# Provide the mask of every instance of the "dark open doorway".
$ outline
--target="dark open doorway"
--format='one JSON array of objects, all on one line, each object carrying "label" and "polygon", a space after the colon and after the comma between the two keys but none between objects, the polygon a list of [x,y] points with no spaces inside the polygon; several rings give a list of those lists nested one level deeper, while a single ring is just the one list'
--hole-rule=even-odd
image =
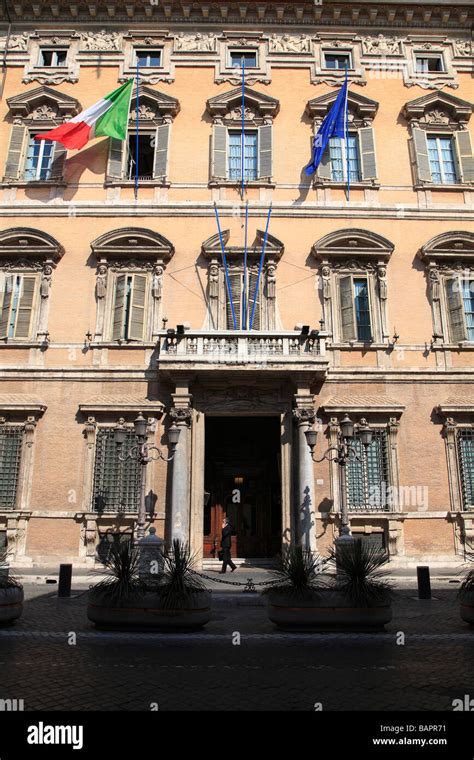
[{"label": "dark open doorway", "polygon": [[220,547],[221,525],[224,515],[229,518],[233,527],[232,556],[244,558],[257,558],[274,557],[281,549],[282,516],[281,511],[281,477],[280,422],[278,417],[211,417],[206,419],[205,484],[206,494],[204,512],[204,557],[216,557]]}]

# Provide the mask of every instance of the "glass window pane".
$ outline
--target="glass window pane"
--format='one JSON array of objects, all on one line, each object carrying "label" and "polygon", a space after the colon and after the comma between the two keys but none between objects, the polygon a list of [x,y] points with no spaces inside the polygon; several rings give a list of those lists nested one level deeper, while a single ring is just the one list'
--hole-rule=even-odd
[{"label": "glass window pane", "polygon": [[352,457],[347,464],[347,493],[349,510],[373,511],[386,510],[388,506],[387,492],[388,480],[387,435],[386,430],[374,430],[372,443],[366,450],[356,435],[348,443],[359,459],[357,460]]},{"label": "glass window pane", "polygon": [[15,509],[20,467],[23,427],[18,425],[6,425],[0,432],[0,508],[5,509]]},{"label": "glass window pane", "polygon": [[464,509],[474,509],[474,430],[469,429],[459,430],[457,438],[458,446],[458,453],[462,491],[463,495]]},{"label": "glass window pane", "polygon": [[467,337],[469,341],[474,341],[474,281],[463,280],[462,283],[463,301],[467,332]]},{"label": "glass window pane", "polygon": [[[118,448],[115,443],[113,428],[103,428],[98,431],[97,436],[94,474],[93,497],[92,510],[100,512],[114,512],[137,511],[139,499],[140,483],[140,464],[134,459],[128,459],[124,462],[119,461]],[[127,452],[137,441],[134,431],[127,431],[126,440],[122,448]]]},{"label": "glass window pane", "polygon": [[[257,179],[258,173],[258,140],[257,133],[253,131],[251,132],[244,132],[244,179],[247,181]],[[229,133],[229,179],[237,180],[241,179],[242,173],[242,132],[233,131]]]},{"label": "glass window pane", "polygon": [[368,287],[367,279],[363,278],[354,279],[354,298],[356,315],[357,331],[358,340],[364,341],[368,341],[372,340],[371,329],[370,312]]}]

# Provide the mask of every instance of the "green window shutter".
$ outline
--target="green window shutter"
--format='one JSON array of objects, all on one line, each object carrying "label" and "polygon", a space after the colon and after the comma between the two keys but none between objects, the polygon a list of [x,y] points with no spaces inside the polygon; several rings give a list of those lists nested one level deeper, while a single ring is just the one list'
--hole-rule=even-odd
[{"label": "green window shutter", "polygon": [[272,125],[265,125],[258,128],[258,139],[259,171],[258,175],[259,179],[272,178]]},{"label": "green window shutter", "polygon": [[429,161],[426,133],[425,131],[418,128],[413,128],[412,132],[413,140],[413,147],[415,154],[416,166],[417,170],[418,180],[422,182],[431,182],[431,171]]},{"label": "green window shutter", "polygon": [[375,147],[374,132],[371,127],[364,127],[358,130],[359,137],[360,153],[361,159],[362,179],[364,180],[377,178]]},{"label": "green window shutter", "polygon": [[330,155],[329,142],[325,149],[320,163],[317,170],[318,177],[330,180],[332,177],[331,164]]},{"label": "green window shutter", "polygon": [[15,329],[15,338],[28,338],[30,334],[33,305],[37,279],[33,276],[23,276],[21,283],[21,293],[18,308],[18,312]]},{"label": "green window shutter", "polygon": [[7,156],[5,171],[5,177],[9,179],[19,179],[21,170],[22,170],[23,156],[26,129],[22,126],[14,125],[12,128]]},{"label": "green window shutter", "polygon": [[356,332],[354,308],[354,303],[352,277],[349,275],[340,278],[339,283],[340,305],[341,318],[342,336],[343,341],[356,340],[357,335]]},{"label": "green window shutter", "polygon": [[157,127],[155,142],[154,169],[154,178],[164,178],[167,176],[168,154],[171,125],[169,124],[164,124]]},{"label": "green window shutter", "polygon": [[145,312],[146,290],[147,279],[145,275],[141,275],[135,274],[133,280],[131,307],[131,312],[128,337],[131,339],[142,341],[143,339]]},{"label": "green window shutter", "polygon": [[227,128],[220,125],[214,125],[213,133],[212,156],[212,179],[227,179]]},{"label": "green window shutter", "polygon": [[54,154],[51,169],[51,179],[62,179],[64,175],[64,164],[67,152],[65,147],[59,142],[55,142],[54,149]]},{"label": "green window shutter", "polygon": [[[262,300],[263,277],[260,278],[259,288],[255,305],[254,317],[252,327],[255,330],[262,330],[261,308]],[[250,328],[250,322],[256,290],[257,280],[257,273],[251,272],[248,277],[249,287],[249,312],[248,325]]]},{"label": "green window shutter", "polygon": [[[243,275],[239,272],[237,273],[229,273],[229,281],[233,304],[236,324],[236,329],[240,329],[241,325],[241,305],[242,281]],[[230,299],[227,289],[227,284],[225,284],[226,291],[226,329],[234,329]]]},{"label": "green window shutter", "polygon": [[8,336],[8,332],[12,298],[12,294],[14,283],[14,275],[7,275],[5,278],[2,307],[0,318],[0,337],[3,338]]},{"label": "green window shutter", "polygon": [[114,312],[113,315],[113,323],[112,340],[118,340],[123,338],[124,313],[125,307],[126,284],[127,276],[125,275],[120,275],[116,277]]},{"label": "green window shutter", "polygon": [[474,182],[474,159],[470,135],[466,129],[455,133],[455,137],[457,148],[457,155],[459,168],[462,182]]},{"label": "green window shutter", "polygon": [[122,179],[123,175],[122,165],[123,167],[123,148],[124,142],[115,138],[110,138],[109,147],[109,156],[107,172],[108,177],[116,179]]},{"label": "green window shutter", "polygon": [[467,333],[465,324],[463,298],[461,284],[459,278],[450,278],[446,280],[447,300],[451,340],[454,342],[462,341],[467,339]]}]

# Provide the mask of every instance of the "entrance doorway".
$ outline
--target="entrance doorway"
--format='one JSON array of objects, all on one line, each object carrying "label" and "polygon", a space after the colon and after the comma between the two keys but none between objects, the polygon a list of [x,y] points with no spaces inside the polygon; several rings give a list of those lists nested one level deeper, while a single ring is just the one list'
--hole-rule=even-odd
[{"label": "entrance doorway", "polygon": [[217,558],[220,545],[223,516],[229,517],[233,529],[232,546],[232,557],[257,558],[273,557],[280,551],[282,527],[281,486],[280,420],[276,417],[207,417],[205,435],[205,494],[204,517],[204,558]]}]

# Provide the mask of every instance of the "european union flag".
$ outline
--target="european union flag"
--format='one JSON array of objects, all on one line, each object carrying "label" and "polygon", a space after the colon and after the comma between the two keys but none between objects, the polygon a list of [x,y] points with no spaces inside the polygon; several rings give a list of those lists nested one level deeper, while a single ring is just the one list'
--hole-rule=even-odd
[{"label": "european union flag", "polygon": [[344,138],[346,133],[346,109],[348,82],[347,73],[347,69],[344,83],[331,109],[324,119],[314,139],[313,148],[313,156],[311,161],[305,168],[305,173],[310,176],[316,171],[322,159],[322,157],[330,138],[336,136]]}]

